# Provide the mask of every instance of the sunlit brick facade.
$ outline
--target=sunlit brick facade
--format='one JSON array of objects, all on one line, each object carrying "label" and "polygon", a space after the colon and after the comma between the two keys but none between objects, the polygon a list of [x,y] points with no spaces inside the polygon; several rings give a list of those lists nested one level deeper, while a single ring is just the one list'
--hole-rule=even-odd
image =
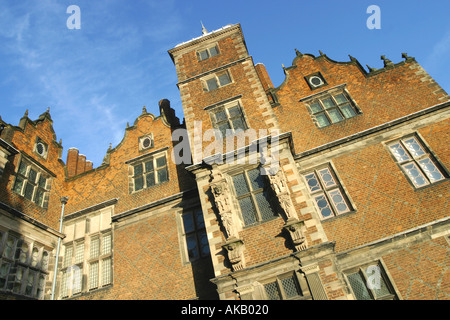
[{"label": "sunlit brick facade", "polygon": [[159,100],[159,117],[149,113],[144,106],[141,115],[125,128],[122,142],[108,149],[101,165],[96,167],[76,148],[69,148],[66,161],[62,160],[63,143],[57,139],[49,109],[36,120],[29,119],[27,111],[17,126],[0,121],[0,297],[4,299],[156,299],[177,300],[200,299],[293,299],[310,300],[397,299],[449,299],[449,178],[450,154],[447,146],[449,138],[450,97],[411,56],[402,53],[403,62],[395,63],[383,56],[383,68],[365,70],[353,56],[346,62],[334,61],[321,52],[319,56],[293,51],[292,67],[284,67],[286,78],[279,87],[274,86],[263,64],[255,63],[248,51],[240,24],[229,25],[180,44],[169,50],[177,75],[185,121],[177,119],[168,99]]}]

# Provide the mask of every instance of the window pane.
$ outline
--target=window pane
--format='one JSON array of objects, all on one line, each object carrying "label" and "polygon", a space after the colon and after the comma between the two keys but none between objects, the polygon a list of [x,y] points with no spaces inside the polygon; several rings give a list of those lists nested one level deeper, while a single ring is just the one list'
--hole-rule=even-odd
[{"label": "window pane", "polygon": [[372,266],[367,267],[365,272],[369,283],[370,283],[370,288],[374,290],[376,298],[379,298],[388,295],[392,294],[391,293],[388,288],[384,279],[380,266],[376,265],[372,265]]},{"label": "window pane", "polygon": [[400,144],[401,143],[396,143],[394,144],[389,146],[390,149],[395,158],[400,162],[412,159],[410,157],[405,150]]},{"label": "window pane", "polygon": [[444,177],[433,162],[432,162],[430,158],[426,158],[419,161],[418,160],[419,164],[426,174],[432,183],[433,182],[438,181],[444,179]]},{"label": "window pane", "polygon": [[38,248],[33,248],[32,254],[31,257],[31,265],[32,267],[36,267],[39,261],[38,262],[39,250]]},{"label": "window pane", "polygon": [[99,238],[95,238],[91,240],[90,247],[90,258],[97,258],[100,254],[100,240]]},{"label": "window pane", "polygon": [[215,89],[219,87],[218,86],[217,82],[215,78],[211,78],[213,79],[210,79],[206,81],[209,92],[210,91]]},{"label": "window pane", "polygon": [[142,175],[143,171],[142,168],[142,164],[141,164],[134,166],[134,176],[137,176]]},{"label": "window pane", "polygon": [[195,214],[197,228],[204,228],[205,226],[204,222],[203,213],[201,209],[197,209],[199,210],[195,210],[194,214]]},{"label": "window pane", "polygon": [[290,298],[301,295],[298,287],[297,282],[294,277],[290,277],[288,278],[282,279],[281,282],[282,286],[287,298]]},{"label": "window pane", "polygon": [[164,167],[166,164],[166,158],[165,156],[163,157],[157,158],[156,161],[157,168]]},{"label": "window pane", "polygon": [[19,262],[24,263],[26,262],[28,255],[28,245],[27,243],[23,243],[20,250],[19,258]]},{"label": "window pane", "polygon": [[331,187],[336,185],[336,183],[331,174],[330,170],[327,168],[323,169],[318,171],[322,180],[326,188]]},{"label": "window pane", "polygon": [[141,190],[143,187],[143,177],[141,176],[134,179],[135,192],[136,191]]},{"label": "window pane", "polygon": [[253,190],[257,190],[263,188],[264,186],[264,182],[262,177],[258,168],[254,168],[256,169],[249,170],[248,173],[249,180]]},{"label": "window pane", "polygon": [[228,122],[226,122],[217,126],[222,136],[222,138],[227,136],[232,133],[231,128]]},{"label": "window pane", "polygon": [[333,110],[329,110],[329,115],[332,122],[335,123],[343,120],[343,118],[339,111],[336,109],[331,109]]},{"label": "window pane", "polygon": [[254,195],[261,215],[262,221],[273,219],[276,214],[271,204],[270,204],[267,192],[261,192]]},{"label": "window pane", "polygon": [[330,198],[338,212],[339,213],[344,213],[349,211],[349,209],[340,191],[340,190],[337,189],[329,192]]},{"label": "window pane", "polygon": [[230,108],[228,108],[228,112],[231,118],[239,116],[243,115],[242,114],[240,109],[239,106],[234,106]]},{"label": "window pane", "polygon": [[84,258],[84,243],[80,243],[76,245],[75,258],[75,264],[77,264],[83,262]]},{"label": "window pane", "polygon": [[209,56],[208,51],[206,50],[201,51],[199,52],[200,60],[204,60],[208,58]]},{"label": "window pane", "polygon": [[218,76],[218,77],[220,85],[221,86],[223,86],[230,83],[231,81],[229,76],[228,73],[224,73]]},{"label": "window pane", "polygon": [[249,193],[249,189],[247,185],[247,183],[245,179],[244,174],[239,174],[234,176],[233,177],[233,182],[236,192],[237,196],[243,195],[244,194]]},{"label": "window pane", "polygon": [[43,188],[44,190],[46,186],[46,183],[47,179],[41,175],[38,182],[39,187]]},{"label": "window pane", "polygon": [[324,127],[330,125],[330,123],[328,119],[324,113],[316,115],[316,119],[319,127]]},{"label": "window pane", "polygon": [[42,206],[42,202],[44,197],[44,190],[39,188],[36,191],[35,199],[34,201],[37,205]]},{"label": "window pane", "polygon": [[264,285],[264,288],[270,300],[280,300],[280,297],[277,284],[275,283],[277,282],[273,282]]},{"label": "window pane", "polygon": [[336,100],[338,104],[340,104],[344,103],[348,101],[344,95],[343,94],[339,94],[334,97]]},{"label": "window pane", "polygon": [[32,295],[33,287],[34,283],[34,279],[35,273],[31,271],[29,271],[28,275],[27,282],[25,290],[25,294],[29,296]]},{"label": "window pane", "polygon": [[209,49],[209,52],[211,57],[217,55],[218,53],[217,47],[213,47]]},{"label": "window pane", "polygon": [[89,289],[97,288],[99,283],[98,284],[99,268],[99,263],[100,262],[96,261],[92,263],[91,263],[89,267]]},{"label": "window pane", "polygon": [[66,245],[65,249],[65,253],[64,258],[63,267],[67,267],[71,265],[72,261],[73,251],[73,247],[71,246],[67,247]]},{"label": "window pane", "polygon": [[103,236],[102,251],[102,255],[109,254],[111,253],[112,243],[112,235],[110,234],[108,234]]},{"label": "window pane", "polygon": [[257,222],[256,217],[256,210],[252,201],[250,197],[249,196],[239,200],[239,203],[243,217],[244,221],[244,224],[247,226],[253,224]]},{"label": "window pane", "polygon": [[112,282],[112,260],[111,258],[107,258],[102,261],[102,286],[109,284]]},{"label": "window pane", "polygon": [[44,251],[42,256],[41,267],[42,270],[46,270],[48,269],[49,255],[47,251]]},{"label": "window pane", "polygon": [[246,128],[245,124],[242,118],[238,118],[233,120],[232,121],[233,127],[235,131],[240,130],[245,130]]},{"label": "window pane", "polygon": [[155,174],[152,172],[148,174],[147,173],[146,178],[147,188],[152,186],[155,185]]},{"label": "window pane", "polygon": [[184,229],[185,233],[189,233],[194,231],[195,229],[193,215],[190,211],[189,213],[183,214],[183,221]]},{"label": "window pane", "polygon": [[34,186],[28,182],[27,181],[24,194],[25,198],[30,199],[28,200],[32,200],[33,193],[34,189]]},{"label": "window pane", "polygon": [[426,185],[430,184],[429,183],[424,176],[420,171],[417,166],[413,163],[411,163],[403,165],[403,167],[415,186],[420,187]]},{"label": "window pane", "polygon": [[36,181],[37,176],[37,172],[34,170],[30,168],[28,178],[28,180],[34,184]]},{"label": "window pane", "polygon": [[355,295],[358,300],[372,300],[372,297],[371,297],[367,288],[364,280],[358,272],[348,275],[348,279]]},{"label": "window pane", "polygon": [[323,195],[321,195],[314,198],[319,209],[323,217],[324,218],[328,218],[332,216],[333,214],[328,202],[325,196]]},{"label": "window pane", "polygon": [[199,257],[198,247],[197,242],[196,236],[195,234],[191,234],[186,236],[186,240],[189,258],[191,259],[195,259]]},{"label": "window pane", "polygon": [[209,247],[208,240],[207,236],[206,231],[203,230],[199,235],[200,243],[200,249],[202,256],[205,256],[209,254],[210,252]]},{"label": "window pane", "polygon": [[150,172],[153,171],[154,167],[153,163],[153,159],[151,160],[146,162],[145,165],[145,170],[146,172]]},{"label": "window pane", "polygon": [[27,169],[27,165],[22,161],[19,166],[19,168],[18,172],[23,175],[25,176],[26,174]]},{"label": "window pane", "polygon": [[82,282],[83,270],[84,269],[75,267],[72,272],[73,272],[73,281],[72,294],[76,294],[82,291]]},{"label": "window pane", "polygon": [[345,117],[348,118],[354,117],[356,114],[352,107],[348,104],[346,104],[340,107],[340,108]]},{"label": "window pane", "polygon": [[161,183],[167,181],[168,181],[168,173],[166,168],[164,169],[162,169],[157,171],[158,177],[158,182]]},{"label": "window pane", "polygon": [[227,116],[225,110],[221,110],[215,113],[215,115],[216,123],[221,122],[227,120]]},{"label": "window pane", "polygon": [[404,141],[404,142],[406,146],[411,153],[413,157],[417,157],[426,154],[425,152],[418,142],[415,138],[410,138],[405,140]]},{"label": "window pane", "polygon": [[13,189],[13,191],[19,194],[21,194],[24,181],[22,177],[18,176],[17,175]]},{"label": "window pane", "polygon": [[322,100],[323,106],[324,104],[325,109],[327,109],[335,107],[335,105],[332,99],[331,98],[327,98],[327,99]]},{"label": "window pane", "polygon": [[316,113],[322,111],[323,109],[321,105],[317,102],[316,103],[312,103],[310,106],[311,111],[312,113]]},{"label": "window pane", "polygon": [[315,173],[310,173],[312,174],[305,175],[305,177],[307,181],[308,186],[311,192],[317,191],[322,189],[319,183]]}]

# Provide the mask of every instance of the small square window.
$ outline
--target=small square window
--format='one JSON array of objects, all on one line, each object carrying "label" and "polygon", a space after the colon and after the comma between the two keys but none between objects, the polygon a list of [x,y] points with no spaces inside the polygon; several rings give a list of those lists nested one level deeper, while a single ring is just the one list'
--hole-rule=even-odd
[{"label": "small square window", "polygon": [[152,157],[141,162],[133,165],[133,175],[129,177],[132,181],[133,191],[137,191],[151,187],[169,180],[167,161],[165,154],[164,156]]},{"label": "small square window", "polygon": [[204,83],[204,90],[207,91],[211,91],[223,86],[230,84],[232,81],[230,75],[227,71],[224,71],[207,77],[202,80]]},{"label": "small square window", "polygon": [[219,106],[215,108],[211,111],[211,117],[213,124],[214,128],[218,129],[221,134],[216,137],[219,139],[223,138],[236,132],[241,130],[245,130],[248,128],[246,124],[242,110],[238,102],[237,102],[223,106]]},{"label": "small square window", "polygon": [[324,86],[328,84],[327,83],[324,78],[320,72],[316,72],[316,73],[306,76],[305,79],[309,86],[311,90],[313,90]]},{"label": "small square window", "polygon": [[205,60],[211,57],[218,55],[219,53],[217,46],[214,46],[197,52],[198,60],[201,61]]}]

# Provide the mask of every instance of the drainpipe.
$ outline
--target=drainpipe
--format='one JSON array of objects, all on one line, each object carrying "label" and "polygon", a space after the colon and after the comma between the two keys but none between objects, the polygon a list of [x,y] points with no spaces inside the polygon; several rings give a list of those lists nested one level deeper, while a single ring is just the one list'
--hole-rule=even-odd
[{"label": "drainpipe", "polygon": [[[52,291],[51,300],[55,300],[55,294],[56,282],[58,265],[59,255],[61,243],[61,238],[58,238],[58,242],[56,256],[55,262],[54,275],[52,287]],[[66,205],[69,199],[68,197],[61,197],[60,200],[62,204],[59,233],[62,233],[63,221],[65,203]]]}]

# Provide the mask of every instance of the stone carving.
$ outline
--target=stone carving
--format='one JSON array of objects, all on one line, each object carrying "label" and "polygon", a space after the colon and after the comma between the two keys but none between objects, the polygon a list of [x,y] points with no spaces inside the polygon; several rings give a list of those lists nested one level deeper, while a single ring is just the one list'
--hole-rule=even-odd
[{"label": "stone carving", "polygon": [[231,239],[225,243],[222,247],[227,250],[228,258],[229,260],[232,265],[232,270],[235,271],[241,270],[245,267],[244,265],[243,256],[242,251],[243,253],[243,241],[239,239],[235,238]]},{"label": "stone carving", "polygon": [[267,169],[268,175],[269,180],[272,188],[278,199],[281,207],[284,210],[287,220],[284,227],[290,235],[292,241],[296,250],[299,251],[306,249],[307,247],[306,239],[303,233],[304,222],[299,220],[290,196],[290,193],[287,185],[287,181],[281,168],[277,170]]}]

